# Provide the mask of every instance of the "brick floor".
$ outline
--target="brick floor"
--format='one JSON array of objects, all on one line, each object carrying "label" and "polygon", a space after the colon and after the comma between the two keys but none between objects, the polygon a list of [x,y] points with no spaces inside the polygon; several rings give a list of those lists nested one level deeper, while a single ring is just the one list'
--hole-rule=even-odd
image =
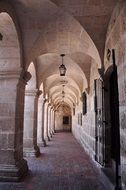
[{"label": "brick floor", "polygon": [[109,190],[105,185],[103,178],[101,177],[101,173],[100,171],[85,152],[81,146],[77,142],[71,133],[56,133],[48,144],[48,146],[44,148],[41,148],[41,156],[37,158],[27,158],[28,163],[29,167],[29,174],[21,182],[17,183],[0,183],[0,190]]}]

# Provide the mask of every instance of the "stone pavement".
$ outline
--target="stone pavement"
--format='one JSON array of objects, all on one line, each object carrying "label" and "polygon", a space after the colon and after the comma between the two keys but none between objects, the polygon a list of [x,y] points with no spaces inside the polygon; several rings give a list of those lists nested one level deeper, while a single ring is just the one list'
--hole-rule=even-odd
[{"label": "stone pavement", "polygon": [[71,133],[56,133],[48,144],[48,146],[44,148],[41,148],[41,156],[37,158],[27,158],[28,163],[29,167],[29,173],[21,182],[17,183],[6,183],[0,182],[0,190],[110,190],[105,185],[103,178],[100,171],[78,143],[72,135]]}]

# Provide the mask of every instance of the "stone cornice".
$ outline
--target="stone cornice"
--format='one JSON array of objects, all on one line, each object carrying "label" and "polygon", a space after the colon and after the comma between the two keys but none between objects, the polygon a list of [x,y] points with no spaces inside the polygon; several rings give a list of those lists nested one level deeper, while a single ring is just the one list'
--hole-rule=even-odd
[{"label": "stone cornice", "polygon": [[25,85],[26,85],[29,80],[30,80],[31,76],[32,75],[28,72],[23,70],[24,69],[18,69],[20,70],[10,71],[0,71],[0,80],[6,80],[4,79],[8,80],[13,79],[22,81]]}]

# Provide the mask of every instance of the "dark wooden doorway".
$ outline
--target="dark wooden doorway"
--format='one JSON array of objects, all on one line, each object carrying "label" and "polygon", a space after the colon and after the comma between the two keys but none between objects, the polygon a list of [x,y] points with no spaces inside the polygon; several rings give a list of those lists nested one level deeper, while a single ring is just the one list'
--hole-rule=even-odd
[{"label": "dark wooden doorway", "polygon": [[119,114],[119,104],[118,87],[117,68],[115,64],[115,59],[114,52],[112,52],[113,54],[113,66],[110,67],[106,73],[105,77],[104,78],[104,106],[105,126],[105,131],[104,152],[104,166],[110,168],[113,174],[114,179],[115,183],[115,189],[117,189],[119,190],[121,186],[120,167],[120,133]]},{"label": "dark wooden doorway", "polygon": [[115,162],[117,158],[119,162],[120,159],[120,142],[119,125],[119,108],[118,91],[118,87],[117,82],[116,71],[113,71],[110,78],[110,108],[111,124],[111,157]]}]

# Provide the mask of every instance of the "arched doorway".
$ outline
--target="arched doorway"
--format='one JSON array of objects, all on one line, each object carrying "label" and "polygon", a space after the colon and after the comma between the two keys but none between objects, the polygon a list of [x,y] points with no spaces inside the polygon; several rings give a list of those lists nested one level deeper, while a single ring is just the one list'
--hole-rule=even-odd
[{"label": "arched doorway", "polygon": [[24,70],[23,69],[21,51],[17,29],[13,20],[10,15],[6,12],[1,12],[0,17],[1,38],[0,45],[0,101],[1,119],[0,124],[0,137],[1,141],[0,152],[0,180],[8,181],[18,181],[22,175],[28,170],[27,163],[23,158],[23,124],[24,102],[25,80]]},{"label": "arched doorway", "polygon": [[115,183],[116,187],[116,189],[119,189],[121,185],[120,168],[120,133],[119,114],[119,102],[118,87],[117,68],[115,64],[114,49],[113,52],[113,65],[107,69],[104,79],[104,95],[105,117],[104,125],[105,124],[104,128],[105,127],[104,133],[105,131],[104,138],[105,136],[104,143],[104,166],[109,168],[108,172],[106,169],[105,171],[107,171],[107,175],[110,173],[112,174],[113,182]]},{"label": "arched doorway", "polygon": [[36,81],[36,74],[35,67],[33,62],[32,61],[28,68],[28,72],[31,74],[31,78],[28,82],[25,91],[25,98],[24,115],[24,137],[23,141],[24,149],[24,156],[38,156],[40,155],[40,151],[38,146],[37,145],[37,118],[38,102],[39,90],[38,92]]},{"label": "arched doorway", "polygon": [[56,132],[62,132],[60,131],[65,132],[71,132],[72,125],[71,120],[72,122],[71,110],[70,106],[69,106],[65,103],[61,103],[58,107],[56,113]]}]

